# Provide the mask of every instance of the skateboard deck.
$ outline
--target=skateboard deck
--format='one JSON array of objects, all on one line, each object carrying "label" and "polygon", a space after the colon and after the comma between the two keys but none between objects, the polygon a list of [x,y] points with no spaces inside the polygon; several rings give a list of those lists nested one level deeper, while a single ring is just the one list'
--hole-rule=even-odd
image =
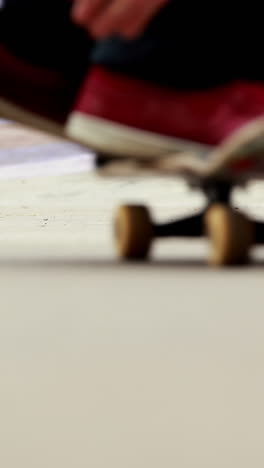
[{"label": "skateboard deck", "polygon": [[[89,151],[94,151],[97,155],[97,168],[102,173],[113,175],[145,174],[149,172],[159,173],[165,175],[180,175],[184,177],[199,180],[221,176],[230,178],[236,181],[247,180],[253,178],[263,178],[264,172],[264,116],[255,119],[234,132],[219,145],[212,146],[182,139],[164,137],[146,132],[138,132],[144,134],[144,139],[150,137],[152,146],[151,157],[148,152],[141,151],[140,147],[145,150],[144,145],[139,145],[134,155],[126,154],[124,141],[120,146],[120,142],[115,141],[115,146],[118,147],[118,153],[108,151],[107,137],[114,138],[107,122],[99,127],[96,123],[94,127],[91,119],[90,139],[90,145],[81,143],[84,148],[88,146]],[[0,98],[0,117],[15,121],[21,124],[46,133],[69,142],[81,144],[68,134],[66,135],[62,126],[50,122],[36,115],[24,110]],[[97,132],[103,129],[101,142],[106,151],[99,152],[97,145],[93,146],[92,135]],[[118,134],[118,126],[114,133],[115,139]],[[134,135],[133,145],[137,143]]]},{"label": "skateboard deck", "polygon": [[191,141],[178,140],[178,147],[175,139],[175,150],[171,152],[152,157],[114,156],[103,154],[98,155],[98,169],[102,168],[102,173],[108,174],[113,176],[118,175],[137,175],[149,172],[159,173],[163,175],[179,175],[191,180],[222,179],[227,179],[233,182],[234,184],[247,181],[253,178],[264,179],[264,117],[259,117],[239,129],[217,146],[202,145]]}]

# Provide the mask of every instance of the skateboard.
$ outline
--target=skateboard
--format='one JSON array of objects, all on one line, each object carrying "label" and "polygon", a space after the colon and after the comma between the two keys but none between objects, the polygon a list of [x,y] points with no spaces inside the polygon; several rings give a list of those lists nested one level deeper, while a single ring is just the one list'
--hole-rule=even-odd
[{"label": "skateboard", "polygon": [[[91,144],[93,134],[98,133],[96,128],[90,127],[89,144],[81,144],[96,152],[96,169],[98,174],[106,176],[145,176],[149,174],[156,174],[172,177],[183,177],[191,188],[200,189],[206,196],[208,202],[205,210],[200,214],[160,225],[154,222],[147,207],[135,205],[124,205],[117,209],[114,218],[114,237],[118,255],[122,260],[146,260],[150,254],[154,240],[172,237],[195,238],[206,236],[211,242],[211,248],[208,257],[208,264],[216,266],[233,265],[247,263],[250,258],[250,250],[255,245],[264,244],[264,223],[259,222],[232,208],[231,197],[233,189],[237,186],[245,186],[250,180],[264,179],[264,117],[259,117],[234,132],[220,144],[216,146],[209,146],[190,141],[173,139],[167,151],[161,150],[158,137],[152,157],[146,152],[137,151],[137,155],[123,152],[124,143],[118,142],[118,129],[115,135],[118,154],[112,154],[108,149],[108,137],[111,133],[106,132],[100,142],[104,142],[104,152],[100,152],[95,144]],[[0,113],[3,118],[12,119],[26,126],[46,132],[69,142],[80,144],[78,140],[64,133],[62,128],[21,110],[0,99]]]},{"label": "skateboard", "polygon": [[179,141],[179,149],[168,154],[161,154],[151,158],[101,154],[97,153],[96,164],[98,173],[104,176],[144,176],[151,173],[166,176],[183,177],[191,188],[200,189],[206,195],[207,203],[206,208],[200,214],[160,225],[155,224],[147,207],[136,205],[128,205],[120,206],[116,211],[114,218],[114,234],[117,251],[120,258],[127,261],[145,260],[150,256],[151,248],[155,239],[163,239],[172,237],[195,238],[206,236],[211,242],[210,252],[208,256],[208,264],[212,266],[221,266],[245,264],[249,261],[251,248],[255,245],[264,244],[264,223],[259,222],[232,208],[231,197],[233,189],[238,186],[245,186],[250,180],[264,179],[264,118],[260,117],[252,121],[236,131],[219,145],[212,147],[200,145],[186,141]]}]

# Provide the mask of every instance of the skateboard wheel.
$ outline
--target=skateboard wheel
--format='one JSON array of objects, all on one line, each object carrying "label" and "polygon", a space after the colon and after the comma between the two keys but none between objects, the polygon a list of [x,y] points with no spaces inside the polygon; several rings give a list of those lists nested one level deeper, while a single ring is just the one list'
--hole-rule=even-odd
[{"label": "skateboard wheel", "polygon": [[253,245],[254,240],[253,223],[242,214],[235,211],[230,207],[222,204],[213,204],[207,211],[205,217],[205,224],[206,230],[212,245],[209,260],[209,264],[217,266],[232,265],[244,263],[248,260],[248,255],[250,247]]},{"label": "skateboard wheel", "polygon": [[146,207],[142,206],[128,205],[120,206],[117,211],[115,219],[115,237],[117,249],[119,256],[124,259],[143,259],[147,257],[150,249],[153,237],[153,227],[149,212]]}]

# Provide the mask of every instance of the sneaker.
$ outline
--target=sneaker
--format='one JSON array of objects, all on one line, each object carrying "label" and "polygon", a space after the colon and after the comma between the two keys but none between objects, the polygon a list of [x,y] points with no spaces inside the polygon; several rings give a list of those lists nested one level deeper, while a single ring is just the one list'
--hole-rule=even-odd
[{"label": "sneaker", "polygon": [[264,84],[243,82],[236,82],[209,90],[195,91],[178,91],[158,86],[113,72],[97,65],[89,73],[81,88],[80,92],[66,124],[66,133],[70,137],[102,154],[119,156],[154,157],[181,149],[183,144],[195,145],[197,149],[219,144],[234,131],[254,118],[264,114]]},{"label": "sneaker", "polygon": [[106,155],[148,157],[160,156],[186,147],[186,141],[198,150],[211,145],[216,145],[235,130],[252,119],[264,113],[264,85],[257,83],[248,83],[238,82],[204,91],[176,91],[124,76],[98,66],[91,68],[79,91],[79,84],[66,78],[64,74],[49,68],[33,65],[11,53],[8,49],[0,44],[0,118],[13,120],[32,127],[79,143]]}]

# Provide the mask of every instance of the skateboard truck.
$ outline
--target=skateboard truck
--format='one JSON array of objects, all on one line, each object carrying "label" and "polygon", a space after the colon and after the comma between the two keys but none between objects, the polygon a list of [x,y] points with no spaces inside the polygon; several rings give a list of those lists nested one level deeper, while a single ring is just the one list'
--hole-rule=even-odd
[{"label": "skateboard truck", "polygon": [[200,186],[200,187],[208,199],[208,205],[205,211],[197,215],[177,220],[173,222],[163,224],[154,226],[154,234],[156,238],[175,237],[185,237],[194,238],[204,236],[204,217],[205,213],[210,206],[216,203],[224,204],[228,206],[230,202],[232,189],[232,185],[225,181],[209,181]]}]

